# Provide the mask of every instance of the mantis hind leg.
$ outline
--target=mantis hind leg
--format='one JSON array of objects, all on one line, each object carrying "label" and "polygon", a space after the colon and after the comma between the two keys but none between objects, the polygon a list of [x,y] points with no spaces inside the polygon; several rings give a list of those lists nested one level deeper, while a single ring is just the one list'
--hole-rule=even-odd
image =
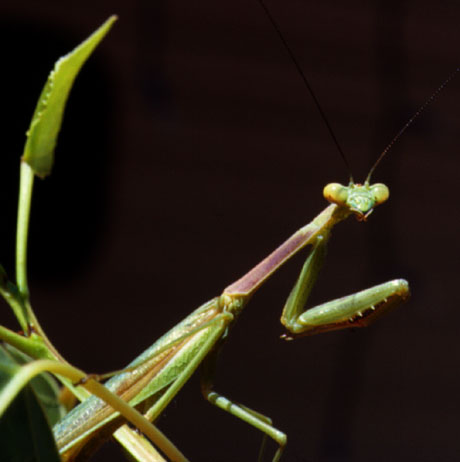
[{"label": "mantis hind leg", "polygon": [[220,342],[220,344],[214,348],[206,358],[202,365],[201,390],[203,395],[207,401],[225,411],[251,425],[265,434],[259,453],[258,461],[262,460],[267,435],[271,438],[278,444],[278,448],[272,460],[274,462],[279,461],[287,441],[287,436],[282,432],[273,426],[270,418],[239,403],[234,402],[213,390],[213,384],[215,373],[217,358],[220,352],[223,342]]},{"label": "mantis hind leg", "polygon": [[393,280],[347,296],[305,310],[306,302],[325,258],[328,235],[324,235],[317,238],[312,250],[304,264],[298,279],[289,296],[285,305],[281,319],[282,323],[292,335],[288,334],[283,337],[289,339],[301,335],[309,335],[322,332],[353,327],[363,327],[368,325],[383,314],[391,310],[409,297],[409,287],[407,281],[400,279]]}]

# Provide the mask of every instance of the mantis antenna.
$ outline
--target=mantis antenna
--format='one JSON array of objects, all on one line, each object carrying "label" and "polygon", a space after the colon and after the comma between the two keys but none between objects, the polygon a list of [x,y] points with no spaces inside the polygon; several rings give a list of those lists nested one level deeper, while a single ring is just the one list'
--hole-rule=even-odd
[{"label": "mantis antenna", "polygon": [[433,93],[419,108],[415,113],[406,123],[396,135],[382,152],[374,164],[371,168],[365,182],[369,184],[370,178],[377,166],[390,149],[392,148],[395,143],[411,124],[419,117],[429,104],[433,102],[444,88],[456,75],[460,70],[458,67],[454,72],[451,73],[448,77]]},{"label": "mantis antenna", "polygon": [[[321,106],[310,84],[294,54],[287,43],[280,29],[263,0],[257,0],[261,6],[277,33],[283,45],[287,51],[291,59],[303,81],[317,108],[345,164],[349,174],[350,183],[354,183],[349,163]],[[437,97],[441,91],[456,75],[460,71],[460,67],[453,71],[448,77],[435,91],[420,107],[401,129],[382,152],[370,170],[364,184],[369,184],[371,176],[380,162],[401,136],[407,129]]]},{"label": "mantis antenna", "polygon": [[273,26],[277,33],[291,60],[295,66],[304,83],[307,90],[314,102],[341,156],[349,173],[350,183],[354,183],[349,162],[348,161],[328,120],[312,88],[301,67],[294,54],[287,43],[278,25],[265,4],[262,0],[258,0],[259,3]]}]

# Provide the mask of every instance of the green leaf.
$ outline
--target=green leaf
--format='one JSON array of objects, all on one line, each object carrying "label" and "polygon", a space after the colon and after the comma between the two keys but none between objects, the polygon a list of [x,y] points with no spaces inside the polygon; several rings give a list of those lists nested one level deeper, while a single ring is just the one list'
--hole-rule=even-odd
[{"label": "green leaf", "polygon": [[[50,426],[30,384],[20,392],[6,411],[0,418],[0,460],[11,462],[60,462],[60,458],[58,453]],[[0,391],[20,368],[4,348],[0,346]]]},{"label": "green leaf", "polygon": [[113,15],[103,24],[86,40],[71,52],[58,60],[50,74],[40,96],[27,134],[27,138],[24,150],[23,160],[27,162],[37,176],[44,177],[50,174],[54,160],[54,150],[61,125],[66,102],[73,83],[80,69],[95,48],[107,33],[117,18]]},{"label": "green leaf", "polygon": [[[41,404],[51,426],[54,425],[62,419],[67,412],[65,408],[59,401],[60,390],[58,384],[52,375],[47,373],[43,373],[31,380],[30,385],[35,393]],[[25,364],[33,360],[33,359],[10,345],[5,344],[4,346],[10,356],[18,365]]]},{"label": "green leaf", "polygon": [[6,285],[6,284],[8,280],[7,274],[5,270],[1,264],[0,265],[0,285],[2,286]]}]

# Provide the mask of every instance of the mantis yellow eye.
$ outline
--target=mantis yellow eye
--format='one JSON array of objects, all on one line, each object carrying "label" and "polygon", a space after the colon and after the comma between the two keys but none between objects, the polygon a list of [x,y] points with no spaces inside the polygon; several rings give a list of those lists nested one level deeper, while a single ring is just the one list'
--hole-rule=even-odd
[{"label": "mantis yellow eye", "polygon": [[375,201],[375,205],[378,205],[386,201],[389,197],[389,190],[387,186],[381,183],[377,183],[377,184],[372,185],[370,189],[373,195]]},{"label": "mantis yellow eye", "polygon": [[326,185],[323,191],[323,195],[329,202],[334,203],[340,205],[345,205],[347,201],[348,197],[348,188],[338,183],[331,183]]}]

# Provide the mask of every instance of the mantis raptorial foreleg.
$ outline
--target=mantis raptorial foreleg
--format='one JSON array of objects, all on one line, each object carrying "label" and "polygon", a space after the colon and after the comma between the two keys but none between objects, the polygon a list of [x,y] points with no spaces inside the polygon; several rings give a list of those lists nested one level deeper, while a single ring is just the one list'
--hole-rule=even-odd
[{"label": "mantis raptorial foreleg", "polygon": [[[306,335],[349,327],[351,324],[356,327],[367,326],[376,318],[393,307],[395,299],[404,299],[409,293],[407,281],[400,279],[387,282],[339,299],[327,302],[304,311],[305,304],[313,286],[324,259],[328,235],[318,239],[304,265],[297,281],[291,292],[285,305],[281,319],[282,323],[293,336]],[[291,335],[285,335],[285,339],[293,339]]]}]

